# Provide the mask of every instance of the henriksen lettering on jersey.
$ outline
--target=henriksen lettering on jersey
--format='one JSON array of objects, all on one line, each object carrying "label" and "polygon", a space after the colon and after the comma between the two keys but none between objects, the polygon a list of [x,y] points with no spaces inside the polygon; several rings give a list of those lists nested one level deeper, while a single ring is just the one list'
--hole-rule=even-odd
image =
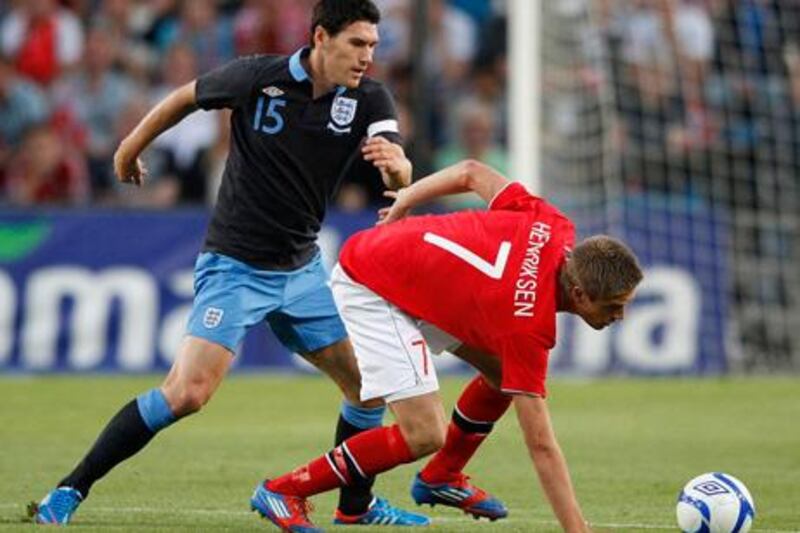
[{"label": "henriksen lettering on jersey", "polygon": [[514,317],[533,317],[537,293],[540,258],[542,249],[547,243],[551,236],[551,225],[536,220],[532,226],[529,234],[527,246],[519,275],[515,285],[516,289],[514,293]]}]

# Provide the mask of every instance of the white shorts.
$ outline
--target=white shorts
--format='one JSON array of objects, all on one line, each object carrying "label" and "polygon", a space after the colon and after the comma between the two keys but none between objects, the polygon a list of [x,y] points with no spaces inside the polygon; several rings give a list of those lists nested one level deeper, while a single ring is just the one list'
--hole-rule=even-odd
[{"label": "white shorts", "polygon": [[335,301],[354,348],[362,380],[361,400],[382,398],[388,403],[437,391],[439,387],[435,368],[431,357],[447,349],[452,350],[460,344],[458,340],[430,324],[412,317],[366,287],[351,279],[337,263],[331,274],[331,286]]}]

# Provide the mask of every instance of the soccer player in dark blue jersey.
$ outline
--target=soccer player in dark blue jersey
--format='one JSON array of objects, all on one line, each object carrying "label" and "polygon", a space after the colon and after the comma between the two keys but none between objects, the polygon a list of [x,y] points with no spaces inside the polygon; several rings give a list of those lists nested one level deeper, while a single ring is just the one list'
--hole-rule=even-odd
[{"label": "soccer player in dark blue jersey", "polygon": [[[231,108],[231,144],[222,185],[204,245],[195,265],[195,295],[186,337],[164,382],[130,401],[108,423],[83,460],[31,511],[37,523],[67,523],[94,483],[115,466],[138,452],[160,431],[181,418],[199,411],[214,393],[231,364],[236,348],[249,328],[265,320],[286,347],[302,355],[336,382],[346,396],[337,428],[336,443],[381,424],[384,408],[359,403],[360,378],[352,348],[328,287],[316,239],[327,205],[342,180],[353,173],[372,173],[392,190],[410,184],[411,166],[402,149],[392,97],[383,85],[365,76],[378,42],[379,12],[371,0],[320,0],[313,10],[311,45],[288,57],[264,55],[237,59],[172,92],[149,112],[120,145],[114,157],[115,170],[120,181],[142,186],[146,173],[138,157],[155,138],[197,109]],[[380,523],[426,525],[427,518],[397,509],[371,494],[370,480],[343,492],[336,515],[336,523]],[[254,497],[253,508],[263,513],[259,502]]]}]

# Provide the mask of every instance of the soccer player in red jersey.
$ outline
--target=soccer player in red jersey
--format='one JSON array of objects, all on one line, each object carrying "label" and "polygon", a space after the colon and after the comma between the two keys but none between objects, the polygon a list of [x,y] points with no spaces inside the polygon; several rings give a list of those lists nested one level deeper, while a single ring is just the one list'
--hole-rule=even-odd
[{"label": "soccer player in red jersey", "polygon": [[[331,279],[334,296],[352,341],[362,376],[361,400],[383,398],[395,414],[396,425],[372,429],[349,438],[330,452],[291,472],[263,483],[263,489],[278,499],[292,499],[295,508],[305,508],[306,497],[341,486],[357,485],[376,474],[440,450],[413,482],[412,495],[418,503],[438,503],[458,507],[471,514],[496,519],[507,515],[504,505],[467,481],[462,470],[497,420],[513,402],[525,441],[547,498],[564,530],[574,532],[589,530],[575,495],[565,459],[556,440],[545,399],[548,352],[556,340],[556,312],[579,314],[592,328],[601,329],[620,319],[643,274],[634,255],[625,245],[609,236],[595,236],[574,245],[574,224],[554,207],[481,163],[465,161],[440,171],[392,195],[396,201],[382,212],[378,227],[356,234],[345,244]],[[449,428],[443,412],[436,375],[430,356],[446,347],[481,371],[460,396]],[[490,204],[488,210],[404,218],[412,207],[446,194],[474,191]],[[285,530],[292,519],[278,505],[271,520]]]}]

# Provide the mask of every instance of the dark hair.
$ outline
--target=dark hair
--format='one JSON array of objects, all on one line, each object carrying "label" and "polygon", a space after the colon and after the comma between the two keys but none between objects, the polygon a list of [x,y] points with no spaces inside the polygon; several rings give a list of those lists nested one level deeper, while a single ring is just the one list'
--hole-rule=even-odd
[{"label": "dark hair", "polygon": [[334,36],[350,24],[360,21],[366,21],[377,25],[380,21],[380,12],[376,5],[370,0],[319,0],[313,10],[310,37],[311,46],[314,47],[313,38],[316,27],[320,26],[326,30],[329,35]]},{"label": "dark hair", "polygon": [[643,273],[633,252],[621,241],[605,235],[598,235],[586,239],[577,244],[571,252],[566,264],[561,273],[562,281],[567,287],[580,286],[592,300],[611,299],[627,294],[635,288],[643,278]]}]

